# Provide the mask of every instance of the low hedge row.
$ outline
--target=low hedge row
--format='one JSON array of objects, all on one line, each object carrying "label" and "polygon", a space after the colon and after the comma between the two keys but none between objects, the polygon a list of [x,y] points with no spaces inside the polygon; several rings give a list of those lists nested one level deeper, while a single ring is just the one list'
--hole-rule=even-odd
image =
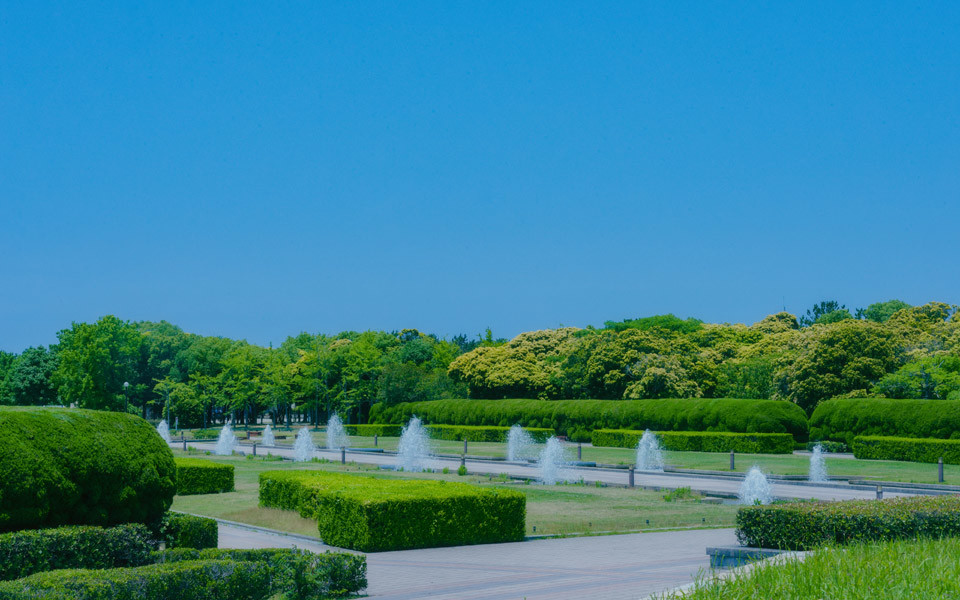
[{"label": "low hedge row", "polygon": [[842,544],[861,541],[877,541],[923,537],[960,536],[960,496],[922,496],[881,500],[862,500],[835,502],[801,502],[778,505],[742,507],[737,513],[737,533],[738,541],[745,546],[797,550],[809,549],[824,544]]},{"label": "low hedge row", "polygon": [[371,437],[375,435],[382,437],[397,437],[401,435],[402,425],[376,424],[361,424],[357,425],[343,425],[348,435]]},{"label": "low hedge row", "polygon": [[855,437],[862,436],[879,436],[947,439],[960,437],[960,401],[870,398],[831,399],[819,404],[810,417],[810,438],[841,441],[851,446]]},{"label": "low hedge row", "polygon": [[[478,426],[456,425],[428,425],[427,428],[432,438],[443,440],[486,442],[505,442],[510,428],[505,426]],[[524,428],[535,442],[542,443],[554,434],[554,430],[547,428]]]},{"label": "low hedge row", "polygon": [[0,415],[0,532],[68,525],[107,525],[131,522],[150,523],[158,520],[171,504],[175,490],[176,471],[172,452],[148,422],[134,415],[78,409],[23,407],[1,407]]},{"label": "low hedge row", "polygon": [[[778,454],[792,454],[795,445],[794,438],[788,434],[752,434],[713,432],[656,432],[662,447],[667,450],[678,451],[721,452],[733,451],[743,453]],[[591,442],[595,446],[635,448],[644,431],[601,429],[593,432]]]},{"label": "low hedge row", "polygon": [[219,493],[234,491],[234,466],[201,459],[189,458],[175,458],[177,470],[177,495],[184,495]]},{"label": "low hedge row", "polygon": [[209,518],[173,512],[164,515],[159,527],[158,538],[165,543],[167,548],[190,548],[197,549],[216,548],[218,544],[218,524],[216,520]]},{"label": "low hedge row", "polygon": [[926,439],[873,436],[859,436],[853,439],[852,449],[854,456],[859,459],[893,460],[918,462],[935,463],[942,457],[945,463],[954,464],[960,464],[960,440]]},{"label": "low hedge row", "polygon": [[268,471],[260,474],[259,505],[299,511],[302,517],[317,519],[319,533],[324,542],[330,545],[364,551],[374,551],[516,541],[523,540],[525,532],[525,494],[510,490],[495,490],[459,483],[423,480],[397,480],[345,474],[313,471]]},{"label": "low hedge row", "polygon": [[518,423],[526,427],[546,428],[575,440],[589,438],[590,432],[599,429],[620,429],[666,431],[717,431],[741,433],[789,433],[799,442],[807,441],[807,416],[800,407],[788,401],[740,399],[580,400],[555,400],[510,399],[500,400],[456,399],[404,403],[392,405],[376,404],[370,410],[370,422],[380,424],[404,424],[415,414],[428,422],[461,425],[507,427]]}]

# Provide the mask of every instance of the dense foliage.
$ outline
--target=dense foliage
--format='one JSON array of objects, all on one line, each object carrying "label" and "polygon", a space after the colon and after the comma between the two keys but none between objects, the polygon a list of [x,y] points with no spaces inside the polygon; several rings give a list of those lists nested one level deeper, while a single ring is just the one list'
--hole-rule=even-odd
[{"label": "dense foliage", "polygon": [[156,522],[170,506],[175,490],[175,465],[171,451],[147,422],[133,415],[71,409],[25,408],[2,407],[0,414],[0,531],[6,531],[71,524],[109,524],[129,522]]},{"label": "dense foliage", "polygon": [[260,505],[297,511],[306,518],[317,519],[321,540],[330,545],[364,551],[381,551],[443,546],[520,541],[525,533],[525,495],[517,491],[488,489],[466,484],[425,480],[389,480],[355,475],[314,471],[269,471],[260,474]]},{"label": "dense foliage", "polygon": [[[427,428],[432,438],[443,440],[489,442],[506,442],[510,427],[490,426],[443,425],[428,425]],[[550,428],[523,428],[535,442],[542,443],[555,433]]]},{"label": "dense foliage", "polygon": [[[687,432],[656,432],[657,437],[666,451],[728,452],[774,454],[791,454],[795,448],[795,439],[789,434],[763,433]],[[592,432],[591,441],[594,446],[635,448],[645,432],[633,430],[600,429]]]},{"label": "dense foliage", "polygon": [[163,517],[159,525],[158,536],[160,540],[164,542],[167,548],[187,548],[198,549],[217,548],[219,539],[218,534],[218,524],[216,520],[210,518],[179,513],[168,512]]},{"label": "dense foliage", "polygon": [[853,439],[852,450],[855,457],[861,459],[893,460],[917,462],[936,463],[941,457],[945,463],[954,464],[960,464],[960,439],[949,440],[924,438],[909,438],[874,436],[859,436]]},{"label": "dense foliage", "polygon": [[960,436],[960,401],[916,400],[901,400],[877,398],[837,399],[821,403],[810,418],[810,437],[815,440],[836,440],[851,444],[856,436],[880,436],[934,438],[946,439]]},{"label": "dense foliage", "polygon": [[415,414],[429,422],[444,424],[510,426],[514,424],[551,429],[575,440],[589,440],[590,432],[596,429],[622,429],[666,431],[725,431],[743,433],[790,433],[800,442],[807,439],[806,417],[801,409],[790,403],[768,400],[732,399],[674,399],[618,401],[598,400],[561,401],[509,399],[505,400],[445,400],[400,404],[392,406],[376,405],[371,411],[371,422],[404,423]]},{"label": "dense foliage", "polygon": [[741,544],[752,547],[784,549],[808,549],[827,544],[843,544],[861,541],[907,539],[922,537],[960,536],[960,496],[922,496],[875,501],[864,500],[833,502],[804,502],[765,506],[742,507],[737,514],[737,537]]},{"label": "dense foliage", "polygon": [[177,476],[177,495],[184,495],[219,493],[233,491],[234,487],[234,466],[201,459],[189,458],[176,458]]}]

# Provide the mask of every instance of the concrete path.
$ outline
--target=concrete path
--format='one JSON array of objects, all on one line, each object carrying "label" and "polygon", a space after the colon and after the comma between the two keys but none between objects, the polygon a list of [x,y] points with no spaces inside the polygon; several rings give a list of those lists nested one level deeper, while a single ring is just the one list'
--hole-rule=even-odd
[{"label": "concrete path", "polygon": [[[706,547],[737,544],[733,529],[718,529],[537,540],[515,543],[425,549],[367,554],[368,568],[368,595],[381,600],[415,600],[421,598],[440,600],[600,599],[609,600],[636,600],[692,582],[699,571],[709,567]],[[298,547],[315,551],[333,550],[318,541],[220,524],[220,546],[225,548]]]},{"label": "concrete path", "polygon": [[[731,497],[735,496],[742,481],[741,477],[645,472],[637,471],[635,475],[635,484],[639,487],[670,489],[686,487],[701,493]],[[876,498],[876,489],[851,486],[841,482],[819,485],[800,482],[771,482],[773,496],[778,499],[809,499],[832,500],[867,499]],[[497,475],[503,473],[516,476],[537,477],[536,467],[530,464],[467,458],[466,465],[470,473]],[[628,472],[624,469],[585,468],[571,467],[565,470],[564,477],[572,481],[583,480],[588,483],[600,482],[609,484],[624,485],[628,482]],[[347,451],[347,460],[352,462],[390,466],[396,465],[396,455],[389,453],[357,452]],[[440,470],[445,467],[455,471],[460,463],[460,459],[435,457],[428,461],[429,468]],[[266,448],[258,446],[259,453],[269,452],[276,456],[293,458],[293,449],[288,446]],[[338,462],[341,457],[340,452],[321,449],[316,452],[315,456]],[[188,442],[189,445],[202,450],[214,450],[215,442]],[[884,497],[892,497],[910,494],[887,491]],[[248,453],[252,451],[251,446],[243,445],[240,450]],[[175,448],[181,442],[171,442]]]}]

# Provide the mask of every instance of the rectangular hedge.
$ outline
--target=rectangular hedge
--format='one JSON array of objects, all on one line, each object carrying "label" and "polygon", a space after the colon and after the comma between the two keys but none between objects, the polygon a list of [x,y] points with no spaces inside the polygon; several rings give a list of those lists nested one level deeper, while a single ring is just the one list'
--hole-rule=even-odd
[{"label": "rectangular hedge", "polygon": [[882,500],[863,500],[832,502],[801,502],[778,505],[742,507],[737,514],[737,537],[741,544],[752,547],[798,550],[808,549],[824,544],[843,544],[862,541],[879,541],[927,537],[960,536],[960,496],[923,496]]},{"label": "rectangular hedge", "polygon": [[363,551],[375,551],[517,541],[523,540],[525,533],[525,495],[517,491],[488,489],[460,483],[423,480],[397,480],[319,471],[268,471],[260,474],[259,505],[298,511],[303,517],[317,520],[321,539],[329,545]]},{"label": "rectangular hedge", "polygon": [[218,547],[218,524],[216,520],[209,518],[179,513],[169,512],[164,515],[159,527],[159,539],[165,543],[168,548],[192,548],[197,549],[214,548]]},{"label": "rectangular hedge", "polygon": [[[444,440],[487,442],[506,442],[510,427],[492,426],[442,425],[428,425],[427,428],[432,438]],[[547,428],[523,428],[535,442],[542,443],[554,434],[554,430]]]},{"label": "rectangular hedge", "polygon": [[828,400],[819,404],[810,417],[810,439],[817,439],[841,441],[851,445],[855,437],[862,436],[906,437],[947,439],[960,435],[960,400],[934,400],[867,398],[847,398]]},{"label": "rectangular hedge", "polygon": [[852,449],[854,456],[859,459],[893,460],[918,462],[935,463],[942,457],[945,463],[954,464],[960,464],[960,440],[952,440],[921,438],[910,438],[875,436],[860,436],[853,439]]},{"label": "rectangular hedge", "polygon": [[401,435],[402,425],[378,424],[362,424],[358,425],[343,425],[348,435],[371,437],[375,435],[382,437],[398,437]]},{"label": "rectangular hedge", "polygon": [[[664,449],[678,451],[723,452],[733,451],[743,453],[778,454],[789,454],[793,452],[795,444],[793,436],[788,434],[760,433],[684,432],[655,432]],[[591,442],[594,446],[635,448],[644,431],[602,429],[592,432]]]},{"label": "rectangular hedge", "polygon": [[234,466],[201,459],[189,458],[175,458],[177,478],[177,495],[183,495],[204,494],[229,492],[234,490]]}]

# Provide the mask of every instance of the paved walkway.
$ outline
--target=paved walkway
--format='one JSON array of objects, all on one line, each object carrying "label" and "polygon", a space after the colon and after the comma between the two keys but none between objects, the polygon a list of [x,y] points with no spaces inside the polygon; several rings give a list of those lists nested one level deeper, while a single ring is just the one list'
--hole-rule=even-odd
[{"label": "paved walkway", "polygon": [[[592,598],[608,600],[636,600],[691,582],[700,570],[708,568],[707,547],[737,544],[733,529],[718,529],[537,540],[525,542],[400,551],[368,554],[368,595],[381,600],[415,600],[421,598],[440,600],[553,600]],[[288,547],[292,545],[315,551],[332,550],[320,542],[220,524],[220,546],[236,548]]]},{"label": "paved walkway", "polygon": [[[635,485],[643,487],[665,489],[675,489],[685,486],[701,493],[734,497],[737,493],[742,481],[741,477],[645,472],[637,471],[635,475]],[[773,496],[778,499],[809,499],[832,500],[867,499],[876,498],[876,491],[870,488],[854,487],[842,482],[820,485],[801,482],[789,483],[772,481],[771,485]],[[471,473],[496,475],[503,473],[510,475],[529,477],[537,477],[537,468],[530,464],[499,461],[468,459],[465,464]],[[629,479],[626,469],[568,467],[565,471],[564,477],[572,481],[583,480],[588,483],[600,482],[610,484],[625,485]],[[392,466],[396,464],[396,456],[390,453],[356,452],[347,451],[347,460],[352,462]],[[427,461],[429,468],[440,470],[445,467],[455,470],[460,464],[460,459],[435,457]],[[269,448],[257,446],[260,453],[269,452],[276,456],[293,457],[293,448],[281,446]],[[338,461],[341,457],[340,451],[330,451],[323,449],[316,451],[315,456]],[[188,442],[189,446],[212,451],[216,442]],[[911,495],[887,491],[885,497]],[[241,446],[240,451],[252,452],[250,446]],[[175,447],[181,442],[171,442]]]}]

